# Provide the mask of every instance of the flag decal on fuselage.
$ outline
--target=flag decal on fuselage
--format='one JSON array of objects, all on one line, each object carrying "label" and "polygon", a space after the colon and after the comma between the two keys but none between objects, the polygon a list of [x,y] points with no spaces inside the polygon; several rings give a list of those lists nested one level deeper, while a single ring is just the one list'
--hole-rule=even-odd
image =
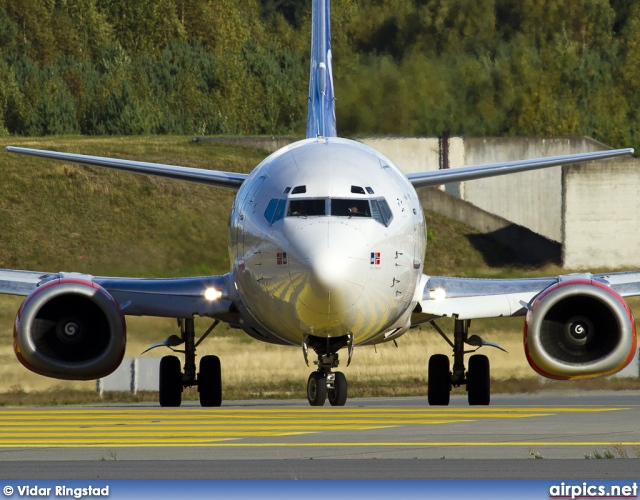
[{"label": "flag decal on fuselage", "polygon": [[285,252],[278,252],[276,256],[276,261],[277,265],[286,265],[287,263],[287,253]]},{"label": "flag decal on fuselage", "polygon": [[373,265],[381,265],[381,253],[379,252],[371,252],[370,257],[370,264]]}]

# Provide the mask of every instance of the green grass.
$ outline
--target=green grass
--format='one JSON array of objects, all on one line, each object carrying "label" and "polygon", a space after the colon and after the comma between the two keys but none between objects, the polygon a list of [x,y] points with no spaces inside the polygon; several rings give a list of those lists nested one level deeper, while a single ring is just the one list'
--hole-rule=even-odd
[{"label": "green grass", "polygon": [[[0,199],[0,267],[44,270],[49,271],[70,270],[100,275],[168,276],[224,272],[229,269],[226,224],[234,195],[233,191],[193,184],[39,159],[0,151],[0,188],[4,194]],[[266,155],[263,151],[211,143],[192,144],[190,137],[141,137],[107,138],[76,137],[48,138],[2,138],[0,146],[12,145],[215,169],[248,172]]]}]

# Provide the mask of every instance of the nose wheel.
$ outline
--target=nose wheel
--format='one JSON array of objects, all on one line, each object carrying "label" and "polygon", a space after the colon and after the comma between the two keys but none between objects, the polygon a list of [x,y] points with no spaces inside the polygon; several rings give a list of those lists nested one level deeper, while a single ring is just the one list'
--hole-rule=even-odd
[{"label": "nose wheel", "polygon": [[321,372],[312,372],[309,377],[307,387],[307,395],[310,406],[323,406],[327,396],[326,378]]},{"label": "nose wheel", "polygon": [[345,375],[341,372],[329,372],[325,374],[319,371],[310,373],[307,385],[307,395],[310,406],[323,406],[327,398],[331,406],[345,406],[347,399],[347,380]]},{"label": "nose wheel", "polygon": [[347,396],[347,380],[345,376],[342,372],[333,372],[334,378],[333,385],[333,389],[328,390],[328,397],[329,403],[333,406],[343,406],[346,404]]},{"label": "nose wheel", "polygon": [[[311,406],[323,406],[327,398],[332,406],[345,406],[347,399],[347,380],[345,376],[342,372],[334,372],[331,370],[339,365],[338,353],[336,352],[325,354],[318,352],[318,360],[314,362],[319,368],[310,374],[307,384],[307,398]],[[306,357],[306,342],[302,346]]]}]

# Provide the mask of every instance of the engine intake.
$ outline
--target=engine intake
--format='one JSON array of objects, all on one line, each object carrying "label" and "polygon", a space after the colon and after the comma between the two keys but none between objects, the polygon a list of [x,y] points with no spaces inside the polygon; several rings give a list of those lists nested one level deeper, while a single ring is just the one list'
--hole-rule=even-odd
[{"label": "engine intake", "polygon": [[74,380],[88,380],[106,376],[118,367],[124,355],[126,340],[126,326],[124,317],[117,304],[108,292],[98,285],[86,280],[69,278],[55,279],[38,288],[25,299],[17,314],[14,329],[14,351],[22,364],[34,372],[51,377]]},{"label": "engine intake", "polygon": [[560,282],[543,291],[533,302],[525,319],[524,332],[524,344],[527,358],[532,368],[545,377],[559,379],[573,379],[612,374],[624,368],[634,356],[637,343],[634,317],[624,299],[611,288],[599,282],[585,279],[574,279]]}]

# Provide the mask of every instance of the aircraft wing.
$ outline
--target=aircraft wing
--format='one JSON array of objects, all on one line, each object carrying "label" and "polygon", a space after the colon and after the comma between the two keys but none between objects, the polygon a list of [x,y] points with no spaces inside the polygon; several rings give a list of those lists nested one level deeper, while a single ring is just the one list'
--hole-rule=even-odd
[{"label": "aircraft wing", "polygon": [[183,317],[190,317],[194,315],[216,318],[226,322],[234,322],[234,314],[230,312],[232,287],[229,275],[182,278],[125,278],[97,277],[75,273],[51,273],[0,269],[0,293],[27,296],[40,286],[55,280],[69,278],[91,282],[99,285],[111,295],[125,315],[168,317],[174,318]]},{"label": "aircraft wing", "polygon": [[579,163],[633,154],[633,148],[622,149],[542,158],[464,167],[406,174],[407,179],[417,188],[436,186],[448,183],[465,181],[526,171],[574,163]]},{"label": "aircraft wing", "polygon": [[245,174],[162,164],[92,156],[26,148],[7,146],[6,151],[12,153],[16,153],[91,166],[101,167],[124,171],[187,181],[232,189],[238,189],[249,175]]},{"label": "aircraft wing", "polygon": [[549,278],[493,279],[479,279],[430,276],[423,276],[421,284],[422,296],[412,316],[412,324],[418,324],[439,317],[451,317],[455,316],[459,319],[475,319],[495,317],[524,316],[531,302],[539,293],[562,280],[575,279],[590,279],[609,286],[623,297],[640,295],[640,271],[603,274],[572,274]]}]

